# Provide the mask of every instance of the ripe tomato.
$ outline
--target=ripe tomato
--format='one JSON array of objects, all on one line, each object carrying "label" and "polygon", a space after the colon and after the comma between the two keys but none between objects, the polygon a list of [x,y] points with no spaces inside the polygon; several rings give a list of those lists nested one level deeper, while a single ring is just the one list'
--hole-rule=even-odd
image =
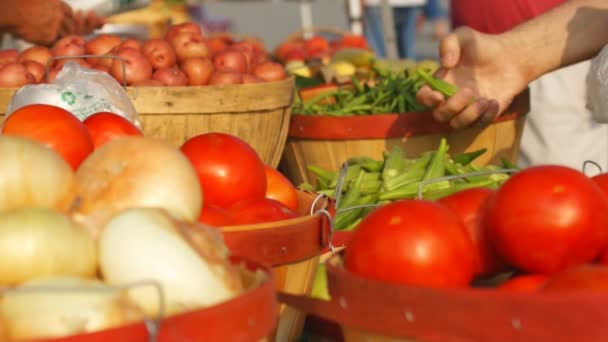
[{"label": "ripe tomato", "polygon": [[264,198],[266,191],[266,180],[264,164],[254,149],[244,141],[232,135],[221,133],[208,133],[191,138],[181,146],[181,150],[192,163],[199,177],[206,204],[227,208],[239,202],[250,199],[259,199]]},{"label": "ripe tomato", "polygon": [[298,197],[296,189],[290,181],[281,173],[275,169],[266,165],[265,166],[265,172],[267,181],[266,196],[268,198],[276,200],[280,202],[293,211],[298,211]]},{"label": "ripe tomato", "polygon": [[584,290],[591,290],[604,292],[608,292],[608,267],[604,266],[592,265],[585,264],[569,268],[552,276],[542,289],[544,291],[561,291]]},{"label": "ripe tomato", "polygon": [[132,123],[127,119],[117,114],[109,112],[99,112],[87,117],[83,122],[88,131],[91,136],[95,149],[96,149],[111,140],[122,136],[143,135],[141,131]]},{"label": "ripe tomato", "polygon": [[232,224],[229,214],[228,210],[215,206],[208,205],[204,205],[198,220],[201,223],[216,227],[227,226]]},{"label": "ripe tomato", "polygon": [[438,203],[420,200],[403,200],[388,204],[373,211],[365,217],[354,232],[345,251],[345,267],[350,271],[366,278],[396,283],[432,287],[465,287],[472,281],[475,257],[472,244],[459,217],[444,206]]},{"label": "ripe tomato", "polygon": [[472,240],[475,248],[476,259],[475,276],[485,276],[498,273],[507,269],[508,267],[501,257],[497,255],[493,247],[487,237],[484,227],[481,223],[481,212],[487,198],[495,192],[487,188],[474,188],[461,191],[446,197],[441,198],[439,202],[447,207],[457,214],[463,222],[467,232]]},{"label": "ripe tomato", "polygon": [[2,129],[2,134],[29,138],[43,144],[52,149],[62,156],[75,171],[81,163],[94,149],[92,140],[83,123],[75,116],[63,109],[55,106],[40,104],[35,104],[22,107],[11,114],[4,122]]},{"label": "ripe tomato", "polygon": [[509,263],[528,273],[554,273],[572,265],[589,262],[596,258],[608,243],[608,199],[596,184],[579,171],[561,166],[539,166],[526,169],[514,175],[488,200],[483,220],[492,242],[499,253]]},{"label": "ripe tomato", "polygon": [[260,199],[246,200],[236,204],[229,211],[231,220],[234,225],[238,225],[264,223],[290,219],[298,217],[298,214],[288,208],[276,200],[265,198]]},{"label": "ripe tomato", "polygon": [[497,288],[498,291],[519,292],[527,292],[527,293],[539,291],[549,279],[549,275],[537,274],[528,274],[516,276],[504,282],[499,286]]}]

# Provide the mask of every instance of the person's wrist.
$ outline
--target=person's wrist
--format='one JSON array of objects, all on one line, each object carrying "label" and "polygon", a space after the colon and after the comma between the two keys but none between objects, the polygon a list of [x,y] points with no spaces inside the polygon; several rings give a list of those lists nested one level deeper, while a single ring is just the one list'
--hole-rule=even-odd
[{"label": "person's wrist", "polygon": [[508,31],[508,32],[501,34],[496,37],[502,47],[504,56],[508,56],[511,57],[505,60],[512,65],[508,66],[505,66],[505,71],[515,73],[514,78],[519,80],[521,90],[525,89],[529,83],[543,75],[546,71],[542,69],[542,64],[536,63],[532,53],[528,50],[529,47],[525,38],[519,32],[513,31]]}]

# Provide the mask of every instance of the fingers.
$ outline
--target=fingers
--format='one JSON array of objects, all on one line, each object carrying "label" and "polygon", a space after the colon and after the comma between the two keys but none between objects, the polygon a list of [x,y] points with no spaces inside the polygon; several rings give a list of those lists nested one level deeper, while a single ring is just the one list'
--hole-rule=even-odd
[{"label": "fingers", "polygon": [[456,66],[460,57],[461,43],[460,45],[459,37],[455,33],[447,35],[440,43],[440,59],[442,67],[447,68],[452,68]]},{"label": "fingers", "polygon": [[475,125],[479,127],[485,127],[489,125],[496,120],[500,113],[500,108],[499,103],[495,100],[489,100],[486,110],[481,114],[478,120]]},{"label": "fingers", "polygon": [[440,92],[434,91],[427,85],[425,85],[416,93],[416,98],[417,102],[428,108],[435,108],[445,100],[444,96]]},{"label": "fingers", "polygon": [[467,88],[463,88],[454,95],[449,98],[438,106],[437,106],[433,112],[433,116],[437,121],[442,122],[448,122],[454,117],[464,111],[468,104],[472,102],[474,94],[472,90]]},{"label": "fingers", "polygon": [[451,127],[457,129],[466,127],[471,125],[480,119],[483,114],[488,110],[489,101],[486,99],[479,99],[465,108],[462,112],[451,119],[449,123]]}]

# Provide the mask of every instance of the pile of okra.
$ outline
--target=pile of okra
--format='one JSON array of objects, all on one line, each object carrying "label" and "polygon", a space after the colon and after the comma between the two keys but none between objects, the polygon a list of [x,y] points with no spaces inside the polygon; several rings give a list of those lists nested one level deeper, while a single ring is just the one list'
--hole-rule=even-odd
[{"label": "pile of okra", "polygon": [[427,109],[416,102],[416,93],[424,84],[428,84],[433,88],[448,96],[453,95],[458,88],[431,76],[432,70],[424,65],[418,67],[397,72],[384,72],[376,79],[374,85],[370,85],[366,82],[361,82],[353,78],[350,87],[341,87],[335,90],[326,92],[299,104],[301,106],[299,114],[312,115],[321,115],[342,116],[421,112]]},{"label": "pile of okra", "polygon": [[[383,160],[377,160],[367,157],[359,157],[348,160],[346,176],[343,181],[341,197],[338,206],[338,213],[334,221],[336,230],[353,230],[365,216],[375,208],[374,206],[349,210],[342,209],[365,205],[383,205],[396,200],[413,198],[417,198],[420,182],[450,175],[463,175],[486,170],[511,169],[517,167],[505,159],[502,166],[493,165],[482,167],[476,166],[472,162],[486,151],[485,149],[453,156],[448,155],[449,147],[446,140],[442,139],[437,150],[424,153],[417,158],[406,158],[400,146],[395,146],[388,152],[384,154]],[[488,175],[473,175],[451,180],[444,180],[433,183],[429,183],[422,187],[422,197],[426,199],[435,200],[464,189],[480,187],[498,188],[510,176],[506,173],[495,173]],[[309,184],[302,184],[300,188],[312,190],[336,198],[336,190],[339,178],[339,171],[334,172],[311,165],[307,168],[316,175],[316,188]]]}]

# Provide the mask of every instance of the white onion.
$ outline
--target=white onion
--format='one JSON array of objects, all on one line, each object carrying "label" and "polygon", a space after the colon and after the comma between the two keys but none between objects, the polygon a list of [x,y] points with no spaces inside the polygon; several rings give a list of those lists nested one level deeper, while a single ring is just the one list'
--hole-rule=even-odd
[{"label": "white onion", "polygon": [[[243,286],[238,269],[227,260],[228,252],[218,232],[212,228],[204,226],[196,226],[197,231],[178,223],[162,210],[150,208],[135,208],[126,210],[115,216],[104,229],[100,238],[100,265],[104,280],[110,284],[120,284],[151,280],[158,282],[163,290],[166,310],[160,314],[169,315],[215,304],[229,299],[243,292]],[[159,314],[159,294],[151,288],[139,288],[128,291],[130,298],[142,308],[146,314],[154,317]]]},{"label": "white onion", "polygon": [[52,150],[36,142],[25,138],[10,136],[0,136],[0,211],[12,209],[25,206],[53,208],[59,210],[66,210],[72,202],[74,193],[74,175],[70,167],[64,159]]},{"label": "white onion", "polygon": [[199,216],[202,206],[202,194],[196,173],[189,161],[178,149],[162,141],[138,136],[131,136],[113,140],[91,154],[81,165],[76,173],[77,199],[73,218],[85,225],[94,236],[98,236],[102,228],[113,215],[124,209],[136,207],[156,207],[166,209],[174,218],[185,221],[195,222]]},{"label": "white onion", "polygon": [[97,331],[123,325],[143,318],[144,316],[136,305],[130,303],[126,297],[126,292],[111,289],[100,281],[73,277],[50,277],[31,281],[18,288],[26,291],[7,292],[3,297],[0,306],[0,315],[7,340],[14,341],[46,338],[61,337]]},{"label": "white onion", "polygon": [[77,226],[65,215],[48,208],[22,208],[0,213],[0,285],[13,285],[43,276],[60,275],[69,275],[87,277],[94,277],[97,269],[97,248],[95,240],[82,229]]}]

